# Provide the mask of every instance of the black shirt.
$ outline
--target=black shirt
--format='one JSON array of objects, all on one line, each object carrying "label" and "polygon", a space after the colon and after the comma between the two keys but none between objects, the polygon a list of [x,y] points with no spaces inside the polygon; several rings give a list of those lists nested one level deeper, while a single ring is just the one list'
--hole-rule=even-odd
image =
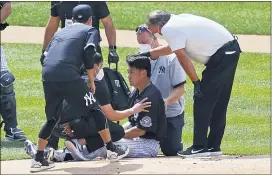
[{"label": "black shirt", "polygon": [[81,73],[80,69],[84,63],[85,55],[85,50],[86,46],[92,46],[96,47],[98,43],[99,39],[98,37],[98,33],[96,29],[90,26],[84,24],[76,23],[76,24],[64,28],[55,33],[44,54],[45,54],[44,64],[42,70],[42,77],[43,81],[49,81],[53,82],[64,81],[69,81],[76,80],[81,78]]},{"label": "black shirt", "polygon": [[130,117],[129,118],[130,123],[131,121],[132,126],[136,126],[138,128],[146,131],[145,135],[139,137],[150,139],[155,139],[159,141],[163,139],[165,137],[166,133],[166,117],[165,112],[164,101],[160,92],[155,86],[154,84],[150,83],[150,85],[145,88],[140,95],[137,89],[134,89],[134,90],[130,95],[129,103],[131,108],[135,103],[136,103],[147,97],[148,99],[149,100],[146,100],[151,102],[151,107],[146,109],[150,111],[149,112],[145,112],[137,113]]},{"label": "black shirt", "polygon": [[[60,124],[62,124],[69,121],[74,120],[76,115],[76,118],[84,117],[88,117],[86,116],[79,116],[80,112],[74,107],[69,104],[68,104],[66,100],[63,100],[63,102],[61,106],[60,104],[59,110],[60,111],[58,111],[61,117]],[[109,98],[110,96],[105,83],[103,80],[99,81],[95,80],[96,92],[94,95],[100,105],[102,106],[110,104],[110,100]],[[88,78],[87,77],[83,77],[84,80],[87,80],[86,83],[88,80]]]},{"label": "black shirt", "polygon": [[95,80],[96,91],[95,94],[94,94],[97,100],[100,105],[101,106],[102,106],[106,105],[111,104],[110,95],[109,90],[108,90],[106,82],[104,80],[104,79],[100,81]]},{"label": "black shirt", "polygon": [[51,4],[51,16],[55,17],[59,17],[61,21],[61,27],[64,28],[65,26],[65,19],[72,19],[72,12],[73,8],[80,4],[86,4],[91,6],[92,10],[92,26],[97,29],[99,34],[99,38],[100,38],[99,25],[99,20],[104,18],[110,15],[110,13],[107,5],[105,1],[52,1]]}]

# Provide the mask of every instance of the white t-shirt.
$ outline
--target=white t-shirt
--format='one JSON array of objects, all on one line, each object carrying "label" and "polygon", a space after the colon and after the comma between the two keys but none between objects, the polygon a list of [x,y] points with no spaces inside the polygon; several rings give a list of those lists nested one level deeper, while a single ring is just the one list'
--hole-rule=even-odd
[{"label": "white t-shirt", "polygon": [[188,14],[181,14],[179,15],[172,15],[169,21],[163,26],[161,31],[162,35],[169,45],[172,51],[175,51],[179,49],[185,49],[185,51],[189,56],[193,60],[200,63],[205,64],[208,62],[210,56],[211,56],[222,46],[228,42],[234,40],[234,38],[230,32],[223,26],[209,19],[202,17],[194,15]]}]

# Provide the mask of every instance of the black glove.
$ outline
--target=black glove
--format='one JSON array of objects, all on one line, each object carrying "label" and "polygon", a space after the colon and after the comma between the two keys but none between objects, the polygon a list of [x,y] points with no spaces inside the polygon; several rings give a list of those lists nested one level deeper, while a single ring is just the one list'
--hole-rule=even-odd
[{"label": "black glove", "polygon": [[119,57],[116,51],[116,46],[110,46],[109,48],[108,61],[109,65],[111,63],[116,63],[117,64],[119,60]]},{"label": "black glove", "polygon": [[196,98],[201,98],[205,95],[201,92],[201,84],[200,80],[196,80],[198,81],[193,81],[194,87],[194,98],[193,96],[194,100]]},{"label": "black glove", "polygon": [[1,23],[0,26],[0,31],[4,30],[8,25],[9,27],[9,24],[7,23]]},{"label": "black glove", "polygon": [[43,49],[40,57],[40,62],[43,67],[43,62],[45,58],[44,52],[46,51],[44,50]]}]

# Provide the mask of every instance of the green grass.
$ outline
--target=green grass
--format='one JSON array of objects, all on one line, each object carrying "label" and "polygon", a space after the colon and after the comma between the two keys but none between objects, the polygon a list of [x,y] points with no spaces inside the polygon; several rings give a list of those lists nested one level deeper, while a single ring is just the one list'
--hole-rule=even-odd
[{"label": "green grass", "polygon": [[[189,13],[203,16],[214,20],[220,23],[229,29],[232,33],[239,34],[260,34],[270,35],[270,2],[107,2],[117,29],[127,29],[134,30],[136,26],[145,22],[146,15],[153,10],[166,10],[174,14]],[[12,25],[35,26],[45,26],[50,15],[50,2],[12,2],[13,12],[7,21]]]},{"label": "green grass", "polygon": [[[232,96],[230,102],[228,110],[227,125],[222,147],[224,153],[234,155],[266,155],[270,153],[270,71],[269,67],[270,59],[270,54],[242,53],[238,67],[233,88]],[[16,78],[15,86],[18,108],[17,106],[19,126],[23,129],[30,140],[36,143],[39,130],[45,120],[43,93],[41,79],[41,68],[39,58],[41,45],[19,44],[4,44],[6,55],[9,61],[9,66]],[[186,147],[192,145],[192,130],[193,126],[192,107],[192,99],[193,87],[188,78],[185,87],[186,108],[185,109],[185,123],[183,138]],[[1,160],[29,158],[22,149],[23,143],[11,143],[2,139],[1,146]],[[125,59],[127,54],[135,53],[136,48],[119,48],[118,52],[121,58],[119,65],[121,73],[127,80],[127,75]],[[199,76],[204,67],[197,63],[196,68]],[[107,58],[107,48],[103,48],[104,50],[103,54]],[[0,134],[3,138],[4,131]],[[105,59],[105,66],[107,66],[107,62]]]}]

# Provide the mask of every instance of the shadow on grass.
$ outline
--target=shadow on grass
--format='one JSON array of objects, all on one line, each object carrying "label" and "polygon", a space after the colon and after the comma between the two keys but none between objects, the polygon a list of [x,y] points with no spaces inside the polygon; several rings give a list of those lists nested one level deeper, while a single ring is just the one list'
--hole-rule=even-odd
[{"label": "shadow on grass", "polygon": [[48,170],[48,172],[60,171],[64,171],[68,173],[75,174],[117,174],[129,171],[132,172],[143,167],[143,165],[141,164],[128,164],[122,165],[118,162],[113,162],[115,163],[110,163],[104,166],[100,167],[93,167],[89,168],[85,167],[79,167],[63,168],[51,170]]},{"label": "shadow on grass", "polygon": [[20,141],[12,141],[4,139],[1,138],[0,147],[3,148],[22,148],[23,150],[24,146],[24,142]]}]

